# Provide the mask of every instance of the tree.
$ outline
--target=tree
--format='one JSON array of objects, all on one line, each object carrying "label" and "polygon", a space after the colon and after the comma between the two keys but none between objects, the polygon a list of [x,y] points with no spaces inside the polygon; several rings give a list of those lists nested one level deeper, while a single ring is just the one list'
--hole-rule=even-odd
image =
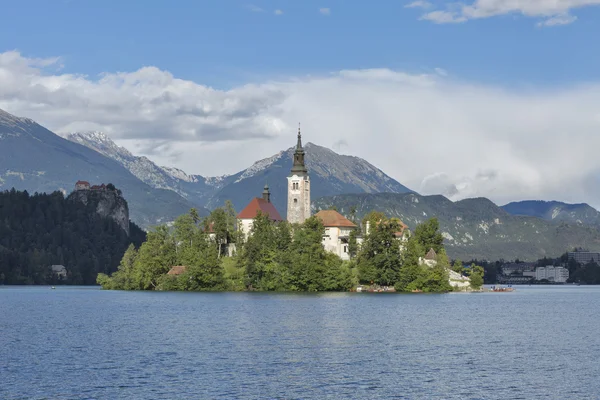
[{"label": "tree", "polygon": [[484,281],[484,268],[473,263],[470,267],[469,270],[470,284],[473,289],[478,290],[483,285]]},{"label": "tree", "polygon": [[[379,222],[387,219],[384,213],[376,211],[371,211],[365,215],[362,220],[361,223],[362,228],[366,228],[367,222],[369,223],[370,229],[373,229]],[[363,232],[368,233],[366,229],[362,229]]]},{"label": "tree", "polygon": [[401,229],[397,222],[382,219],[374,224],[363,243],[361,251],[358,256],[357,263],[361,282],[370,283],[375,283],[381,285],[394,285],[399,279],[400,268],[402,264],[401,258],[400,247],[401,242],[397,239],[395,234]]},{"label": "tree", "polygon": [[198,212],[196,208],[191,208],[189,213],[192,219],[194,224],[196,224],[200,221],[200,217]]},{"label": "tree", "polygon": [[356,229],[352,229],[349,235],[348,244],[348,251],[350,259],[351,259],[355,258],[358,252],[358,243],[357,239],[358,235],[358,230]]},{"label": "tree", "polygon": [[456,272],[461,274],[464,272],[464,268],[461,260],[457,259],[458,260],[455,260],[452,266],[452,270]]},{"label": "tree", "polygon": [[421,224],[417,225],[414,232],[414,236],[419,242],[424,249],[428,250],[432,247],[436,253],[439,253],[443,246],[443,241],[444,239],[442,235],[439,231],[439,223],[438,219],[434,217]]}]

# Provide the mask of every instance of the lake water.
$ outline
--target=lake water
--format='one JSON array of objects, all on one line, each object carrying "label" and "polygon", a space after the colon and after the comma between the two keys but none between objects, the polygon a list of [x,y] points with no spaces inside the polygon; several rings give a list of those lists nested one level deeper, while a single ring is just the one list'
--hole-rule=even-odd
[{"label": "lake water", "polygon": [[117,292],[87,287],[0,287],[0,399],[325,399],[392,398],[423,399],[600,399],[600,287],[572,286],[519,286],[514,293],[447,294],[443,295],[345,294],[297,295],[292,294]]}]

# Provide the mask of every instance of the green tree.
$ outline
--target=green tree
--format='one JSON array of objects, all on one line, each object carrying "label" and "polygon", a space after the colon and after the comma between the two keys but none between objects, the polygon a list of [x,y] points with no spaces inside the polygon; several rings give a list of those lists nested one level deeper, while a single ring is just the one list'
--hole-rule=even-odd
[{"label": "green tree", "polygon": [[189,213],[192,218],[194,224],[196,224],[200,221],[200,217],[198,212],[196,208],[191,208]]},{"label": "green tree", "polygon": [[348,244],[348,251],[350,259],[354,259],[358,253],[359,248],[358,247],[358,230],[356,229],[352,229],[349,235]]},{"label": "green tree", "polygon": [[396,221],[380,220],[373,225],[369,234],[363,242],[361,251],[357,260],[357,265],[361,282],[370,283],[375,283],[381,285],[393,285],[399,280],[400,270],[402,263],[400,249],[401,242],[397,239],[395,233],[399,231],[400,227]]},{"label": "green tree", "polygon": [[469,271],[470,284],[471,288],[475,289],[476,290],[480,289],[484,282],[484,268],[480,266],[478,266],[473,263],[470,268]]},{"label": "green tree", "polygon": [[443,247],[443,237],[439,230],[439,223],[438,219],[434,217],[421,224],[417,225],[414,232],[414,236],[423,248],[427,250],[433,248],[436,253],[439,253]]},{"label": "green tree", "polygon": [[458,260],[455,260],[452,266],[452,270],[458,273],[462,273],[461,274],[464,272],[464,268],[461,260],[457,259]]}]

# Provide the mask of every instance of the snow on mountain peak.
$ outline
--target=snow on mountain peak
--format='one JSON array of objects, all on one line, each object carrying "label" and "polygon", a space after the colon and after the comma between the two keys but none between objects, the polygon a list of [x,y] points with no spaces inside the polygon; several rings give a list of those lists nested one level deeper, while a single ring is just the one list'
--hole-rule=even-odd
[{"label": "snow on mountain peak", "polygon": [[273,156],[260,160],[256,162],[242,173],[239,178],[235,182],[235,183],[239,182],[244,179],[249,178],[266,169],[281,158],[286,151],[281,151]]},{"label": "snow on mountain peak", "polygon": [[160,166],[159,168],[163,170],[165,173],[174,178],[180,180],[187,182],[198,182],[197,176],[189,175],[180,169],[179,169],[175,167],[170,167]]},{"label": "snow on mountain peak", "polygon": [[122,158],[132,158],[133,156],[126,148],[118,146],[109,136],[102,132],[98,131],[88,131],[84,132],[75,132],[67,135],[67,139],[93,149],[105,155],[115,158],[115,156]]}]

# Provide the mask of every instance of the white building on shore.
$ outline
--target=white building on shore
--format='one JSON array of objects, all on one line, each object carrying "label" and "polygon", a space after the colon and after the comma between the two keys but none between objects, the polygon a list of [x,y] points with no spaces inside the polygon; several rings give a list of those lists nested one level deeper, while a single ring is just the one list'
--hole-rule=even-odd
[{"label": "white building on shore", "polygon": [[565,268],[559,266],[557,267],[550,265],[543,267],[536,267],[536,281],[547,280],[551,282],[560,283],[566,283],[569,277],[569,270]]}]

